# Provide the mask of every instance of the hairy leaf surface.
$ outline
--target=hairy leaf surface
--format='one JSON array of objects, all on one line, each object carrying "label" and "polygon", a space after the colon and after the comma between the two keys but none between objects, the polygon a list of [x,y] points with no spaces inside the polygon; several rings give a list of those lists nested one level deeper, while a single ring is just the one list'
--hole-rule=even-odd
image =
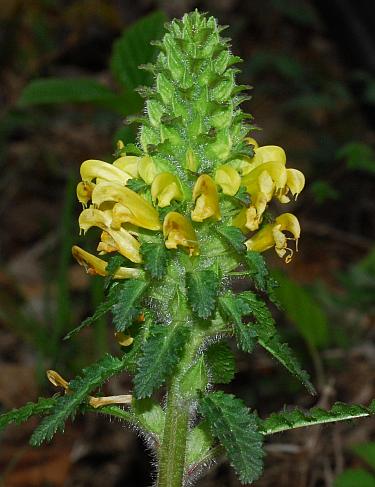
[{"label": "hairy leaf surface", "polygon": [[208,318],[212,313],[215,308],[218,291],[219,281],[218,277],[213,270],[203,270],[197,271],[186,273],[186,279],[187,295],[189,303],[194,312],[201,318],[204,319]]},{"label": "hairy leaf surface", "polygon": [[155,389],[162,385],[167,378],[171,376],[182,354],[185,343],[189,334],[189,328],[180,324],[166,326],[157,324],[151,328],[149,336],[143,347],[143,354],[139,362],[139,368],[134,380],[135,389],[134,387],[135,396],[140,399],[150,396]]},{"label": "hairy leaf surface", "polygon": [[250,483],[259,478],[262,472],[264,452],[262,446],[262,435],[258,430],[258,419],[255,414],[250,412],[243,402],[234,396],[221,391],[211,393],[202,398],[200,405],[200,411],[207,421],[210,427],[212,434],[218,438],[225,449],[232,465],[236,471],[242,483]]}]

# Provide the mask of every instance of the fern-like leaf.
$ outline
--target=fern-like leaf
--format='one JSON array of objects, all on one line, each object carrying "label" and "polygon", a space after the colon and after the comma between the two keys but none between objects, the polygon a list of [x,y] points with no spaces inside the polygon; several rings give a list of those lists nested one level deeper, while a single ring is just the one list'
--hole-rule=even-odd
[{"label": "fern-like leaf", "polygon": [[141,252],[143,257],[145,270],[146,269],[153,278],[160,279],[165,275],[167,268],[167,260],[168,254],[165,246],[163,242],[158,243],[154,243],[144,242],[141,246]]},{"label": "fern-like leaf", "polygon": [[244,234],[242,233],[240,229],[230,226],[222,225],[217,227],[216,231],[220,234],[229,245],[234,248],[237,252],[242,254],[246,252],[246,248],[245,244],[246,238]]},{"label": "fern-like leaf", "polygon": [[121,372],[126,366],[126,359],[122,360],[107,354],[104,358],[84,369],[81,375],[73,379],[69,384],[69,393],[64,396],[57,398],[50,415],[45,418],[34,432],[31,438],[30,443],[34,446],[40,445],[43,441],[50,441],[56,432],[63,430],[66,420],[75,415],[80,405],[85,402],[89,394],[112,376]]},{"label": "fern-like leaf", "polygon": [[30,402],[20,408],[9,411],[0,415],[0,432],[4,429],[10,424],[14,423],[16,424],[20,424],[27,421],[31,416],[38,415],[44,415],[49,413],[54,407],[58,398],[54,397],[55,398],[39,398],[36,403]]},{"label": "fern-like leaf", "polygon": [[258,419],[255,414],[250,412],[243,402],[234,396],[226,394],[221,391],[217,391],[209,394],[202,398],[200,404],[200,411],[208,423],[212,434],[219,439],[220,443],[224,446],[228,457],[232,465],[236,471],[242,483],[250,483],[259,478],[262,472],[263,463],[262,459],[264,455],[262,444],[262,435],[258,428]]},{"label": "fern-like leaf", "polygon": [[325,410],[321,408],[313,408],[307,411],[297,408],[291,410],[274,413],[264,420],[260,420],[260,428],[263,434],[267,435],[276,433],[291,429],[340,421],[345,421],[368,416],[375,414],[375,399],[368,407],[360,405],[356,405],[341,403],[335,403],[330,410]]},{"label": "fern-like leaf", "polygon": [[219,383],[226,384],[231,382],[235,374],[235,358],[227,343],[222,342],[211,344],[205,352],[205,359],[209,372],[209,378],[212,383]]},{"label": "fern-like leaf", "polygon": [[134,380],[135,389],[134,387],[135,396],[140,399],[150,396],[155,389],[163,384],[166,379],[171,375],[180,358],[189,333],[189,328],[180,324],[167,326],[156,324],[150,329],[150,335],[144,345],[143,350],[143,354],[139,362],[139,368]]},{"label": "fern-like leaf", "polygon": [[190,305],[193,310],[200,318],[205,319],[209,317],[215,308],[218,291],[219,281],[218,277],[214,271],[210,270],[200,270],[202,271],[187,272],[186,277],[187,296]]},{"label": "fern-like leaf", "polygon": [[148,284],[146,281],[135,279],[130,279],[129,281],[117,284],[116,291],[115,303],[112,308],[113,320],[116,330],[116,331],[120,332],[132,325],[133,321],[140,313],[140,300]]}]

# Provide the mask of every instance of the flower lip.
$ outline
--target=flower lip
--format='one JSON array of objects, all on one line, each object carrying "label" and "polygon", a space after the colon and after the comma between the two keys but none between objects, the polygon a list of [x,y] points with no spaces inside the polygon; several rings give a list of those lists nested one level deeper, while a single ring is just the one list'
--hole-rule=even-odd
[{"label": "flower lip", "polygon": [[126,185],[127,182],[132,176],[121,169],[113,165],[100,160],[86,160],[81,164],[80,171],[81,177],[83,181],[88,181],[90,182],[97,178],[101,180],[110,181],[115,181],[120,184]]},{"label": "flower lip", "polygon": [[164,219],[163,228],[163,234],[166,239],[165,244],[168,249],[175,249],[179,246],[188,247],[190,255],[198,255],[198,244],[196,235],[193,227],[190,221],[183,215],[177,212],[169,212]]},{"label": "flower lip", "polygon": [[151,194],[153,202],[158,204],[159,207],[163,208],[170,205],[170,204],[173,199],[181,201],[183,198],[183,194],[181,184],[177,176],[168,172],[164,172],[157,175],[154,179],[151,186]]},{"label": "flower lip", "polygon": [[191,213],[192,221],[201,222],[208,218],[213,217],[217,220],[221,220],[221,215],[219,205],[219,198],[216,184],[210,176],[206,174],[203,174],[198,177],[193,189],[193,199],[195,202],[195,207]]},{"label": "flower lip", "polygon": [[105,202],[115,202],[120,203],[129,210],[133,217],[132,223],[143,228],[151,230],[158,230],[161,228],[158,213],[154,207],[143,198],[135,192],[128,188],[116,183],[103,182],[95,186],[92,195],[92,203],[98,206]]},{"label": "flower lip", "polygon": [[[109,274],[106,272],[107,262],[101,259],[77,246],[73,246],[72,251],[73,256],[81,266],[83,266],[88,274],[95,275],[106,276]],[[113,277],[117,279],[140,278],[143,274],[143,273],[140,269],[134,268],[119,267],[115,273]]]}]

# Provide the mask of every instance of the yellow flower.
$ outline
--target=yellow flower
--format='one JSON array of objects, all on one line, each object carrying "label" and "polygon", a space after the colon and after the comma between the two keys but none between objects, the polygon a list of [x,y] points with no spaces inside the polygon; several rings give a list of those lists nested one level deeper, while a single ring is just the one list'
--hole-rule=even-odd
[{"label": "yellow flower", "polygon": [[95,178],[97,183],[101,181],[115,181],[120,184],[125,185],[130,178],[131,180],[131,175],[126,172],[120,168],[113,165],[100,160],[86,160],[81,164],[80,171],[81,177],[84,182],[92,182]]},{"label": "yellow flower", "polygon": [[138,167],[140,159],[139,157],[135,156],[126,156],[126,155],[117,159],[113,162],[113,166],[114,166],[122,170],[128,174],[133,178],[137,178],[138,176]]},{"label": "yellow flower", "polygon": [[82,203],[83,207],[85,208],[90,200],[92,196],[92,192],[96,184],[86,181],[78,183],[76,191],[77,197],[80,203]]},{"label": "yellow flower", "polygon": [[219,200],[217,188],[215,183],[210,176],[206,174],[202,174],[197,180],[193,189],[193,199],[195,202],[195,207],[191,214],[191,217],[193,221],[201,222],[206,219],[212,217],[218,220],[221,219],[219,204]]},{"label": "yellow flower", "polygon": [[237,193],[241,184],[241,178],[237,171],[231,166],[228,163],[227,165],[223,165],[219,167],[216,171],[215,176],[215,181],[221,188],[224,194],[228,195],[233,196]]},{"label": "yellow flower", "polygon": [[133,343],[134,339],[129,335],[125,335],[125,334],[121,332],[117,332],[116,331],[115,336],[119,344],[120,345],[125,347],[129,346]]},{"label": "yellow flower", "polygon": [[[159,230],[161,227],[158,214],[154,207],[143,198],[135,192],[126,187],[120,185],[116,183],[106,183],[104,182],[97,185],[94,189],[92,195],[92,201],[94,205],[99,206],[105,202],[114,202],[119,203],[129,211],[123,213],[124,220],[140,227],[151,230]],[[115,227],[118,226],[118,221],[115,222]]]},{"label": "yellow flower", "polygon": [[[72,251],[73,256],[81,266],[83,266],[88,274],[95,275],[106,276],[109,274],[106,272],[107,262],[84,250],[77,246],[73,246]],[[114,278],[119,279],[137,278],[141,277],[143,273],[140,269],[133,268],[119,267],[114,275]]]},{"label": "yellow flower", "polygon": [[170,204],[173,199],[178,200],[183,200],[183,194],[180,181],[179,181],[178,177],[173,174],[166,172],[157,175],[154,179],[151,186],[151,193],[152,199],[155,205],[157,203],[159,207],[163,208],[170,205]]},{"label": "yellow flower", "polygon": [[199,162],[193,150],[191,148],[187,150],[186,155],[186,162],[185,167],[192,172],[195,172],[198,168]]},{"label": "yellow flower", "polygon": [[53,370],[47,370],[46,374],[49,381],[56,387],[61,387],[66,391],[68,390],[69,386],[69,382],[64,379],[59,373]]},{"label": "yellow flower", "polygon": [[[265,225],[265,226],[246,242],[247,249],[258,252],[262,252],[270,248],[274,247],[277,254],[282,258],[286,255],[285,262],[289,263],[293,255],[293,250],[287,247],[287,241],[292,240],[296,241],[296,250],[298,250],[297,244],[300,237],[300,225],[297,218],[293,214],[285,213],[276,218],[275,223]],[[284,232],[287,232],[293,235],[293,237],[287,237]]]},{"label": "yellow flower", "polygon": [[[110,251],[116,250],[133,262],[140,263],[142,260],[139,252],[140,244],[128,231],[121,227],[120,229],[116,230],[112,229],[111,224],[111,218],[108,213],[94,208],[90,208],[82,211],[79,217],[79,227],[85,232],[93,226],[100,228],[104,231],[103,245],[98,249],[107,252],[106,245],[109,243],[111,247]],[[110,239],[107,238],[107,233],[112,238]]]},{"label": "yellow flower", "polygon": [[146,183],[150,185],[158,173],[158,170],[155,164],[150,156],[145,156],[143,157],[142,157],[138,165],[138,171],[139,175]]},{"label": "yellow flower", "polygon": [[241,229],[245,234],[248,230],[253,231],[258,229],[262,219],[268,201],[266,196],[263,192],[259,192],[252,198],[253,204],[248,208],[244,208],[234,217],[232,221],[232,225],[237,227]]},{"label": "yellow flower", "polygon": [[168,249],[177,249],[178,246],[188,247],[190,255],[198,255],[198,244],[196,235],[193,227],[189,220],[178,212],[169,212],[164,219],[163,228],[163,234],[166,239],[165,244]]},{"label": "yellow flower", "polygon": [[[113,404],[131,404],[132,400],[132,395],[119,395],[115,396],[98,397],[88,396],[89,401],[89,405],[95,408],[98,408],[102,406]],[[49,381],[56,387],[62,387],[65,391],[65,393],[69,393],[69,382],[62,378],[60,374],[53,370],[47,370],[46,374]]]},{"label": "yellow flower", "polygon": [[300,171],[296,169],[291,168],[287,170],[287,181],[285,186],[283,190],[277,196],[279,200],[283,203],[288,203],[290,200],[288,193],[290,192],[296,201],[299,194],[303,189],[305,184],[305,179],[304,174]]}]

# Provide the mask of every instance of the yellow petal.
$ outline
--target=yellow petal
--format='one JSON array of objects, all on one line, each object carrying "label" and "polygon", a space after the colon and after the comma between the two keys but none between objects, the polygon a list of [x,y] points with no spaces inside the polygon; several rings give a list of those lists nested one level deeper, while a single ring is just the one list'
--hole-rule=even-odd
[{"label": "yellow petal", "polygon": [[284,187],[287,181],[287,171],[285,167],[282,163],[278,162],[268,162],[263,164],[259,165],[250,171],[247,175],[242,178],[242,184],[246,186],[248,192],[252,195],[260,190],[261,190],[259,184],[262,184],[262,176],[264,179],[266,172],[268,177],[272,180],[275,186],[275,191],[281,191]]},{"label": "yellow petal", "polygon": [[[296,250],[298,249],[297,245],[301,230],[298,220],[293,214],[285,213],[276,218],[275,223],[265,225],[261,230],[256,233],[253,237],[246,241],[247,249],[258,252],[262,252],[274,246],[277,254],[282,258],[286,255],[285,262],[289,263],[293,255],[293,250],[288,247],[288,240],[292,240],[296,241]],[[294,237],[289,237],[283,232],[290,232]]]},{"label": "yellow petal", "polygon": [[261,164],[272,162],[277,162],[285,166],[286,162],[286,155],[284,149],[278,146],[268,145],[270,146],[264,146],[256,148],[254,157],[251,159],[251,163],[254,168]]},{"label": "yellow petal", "polygon": [[237,171],[231,166],[227,164],[228,165],[223,165],[219,167],[216,171],[215,176],[215,181],[221,188],[224,194],[228,195],[233,196],[237,193],[241,184],[241,178]]},{"label": "yellow petal", "polygon": [[190,255],[198,255],[198,244],[196,235],[193,226],[189,220],[178,212],[169,212],[164,219],[163,228],[163,234],[166,239],[165,244],[168,249],[177,249],[177,246],[188,247]]},{"label": "yellow petal", "polygon": [[159,230],[161,227],[158,214],[154,207],[138,194],[128,188],[115,183],[101,183],[95,186],[92,196],[92,202],[98,206],[105,202],[115,202],[120,203],[129,210],[132,215],[134,224],[150,230]]},{"label": "yellow petal", "polygon": [[253,145],[255,150],[256,149],[259,147],[259,146],[257,142],[254,138],[250,137],[246,137],[244,140],[248,143],[246,144]]},{"label": "yellow petal", "polygon": [[107,163],[103,161],[97,160],[85,160],[81,165],[80,172],[82,180],[91,182],[96,178],[107,181],[114,181],[120,184],[125,185],[131,177],[130,175],[112,164]]},{"label": "yellow petal", "polygon": [[80,203],[82,203],[84,207],[86,207],[88,202],[91,200],[92,192],[95,186],[96,185],[92,183],[87,181],[86,182],[82,182],[78,183],[76,191],[77,197]]},{"label": "yellow petal", "polygon": [[114,166],[122,170],[128,174],[133,178],[137,178],[138,176],[138,166],[140,159],[139,157],[135,156],[123,156],[113,161],[113,166]]},{"label": "yellow petal", "polygon": [[95,397],[90,396],[89,399],[89,403],[91,407],[98,408],[106,405],[117,404],[131,404],[132,400],[132,395],[117,395],[117,396]]},{"label": "yellow petal", "polygon": [[79,227],[85,232],[93,226],[100,228],[110,235],[112,238],[116,247],[116,250],[133,262],[140,263],[142,259],[139,252],[140,244],[130,233],[123,228],[117,230],[111,229],[111,218],[103,211],[94,208],[90,208],[82,211],[79,217]]},{"label": "yellow petal", "polygon": [[[80,265],[84,267],[87,273],[93,275],[107,276],[109,274],[106,272],[107,262],[84,250],[77,246],[73,246],[72,253],[74,257]],[[138,278],[142,276],[142,270],[134,268],[119,267],[113,277],[117,279]]]},{"label": "yellow petal", "polygon": [[152,199],[155,205],[157,203],[159,207],[163,208],[170,205],[170,204],[173,199],[181,201],[183,198],[183,194],[180,181],[175,175],[167,172],[162,173],[157,175],[154,179],[151,186],[151,193]]},{"label": "yellow petal", "polygon": [[297,198],[299,194],[303,189],[305,185],[305,179],[304,174],[300,171],[296,169],[287,169],[287,185],[294,198],[297,199]]},{"label": "yellow petal", "polygon": [[138,171],[139,175],[146,183],[150,185],[158,173],[157,167],[150,156],[143,156],[139,162],[138,167]]},{"label": "yellow petal", "polygon": [[191,213],[191,217],[193,221],[201,222],[206,219],[212,217],[218,220],[221,219],[219,204],[219,200],[217,188],[215,183],[210,176],[206,174],[202,174],[197,180],[193,189],[193,199],[195,202],[195,208]]},{"label": "yellow petal", "polygon": [[129,335],[125,335],[124,333],[120,332],[116,332],[115,335],[116,338],[119,344],[119,345],[124,346],[126,347],[131,345],[133,343],[134,339]]},{"label": "yellow petal", "polygon": [[59,373],[53,370],[47,370],[46,374],[49,381],[56,387],[61,387],[65,389],[67,391],[69,387],[69,382],[64,379]]},{"label": "yellow petal", "polygon": [[232,225],[238,227],[244,232],[250,231],[254,231],[258,229],[263,217],[263,214],[267,205],[268,200],[265,194],[261,192],[258,192],[253,199],[253,204],[248,208],[244,208],[234,217],[232,221]]}]

